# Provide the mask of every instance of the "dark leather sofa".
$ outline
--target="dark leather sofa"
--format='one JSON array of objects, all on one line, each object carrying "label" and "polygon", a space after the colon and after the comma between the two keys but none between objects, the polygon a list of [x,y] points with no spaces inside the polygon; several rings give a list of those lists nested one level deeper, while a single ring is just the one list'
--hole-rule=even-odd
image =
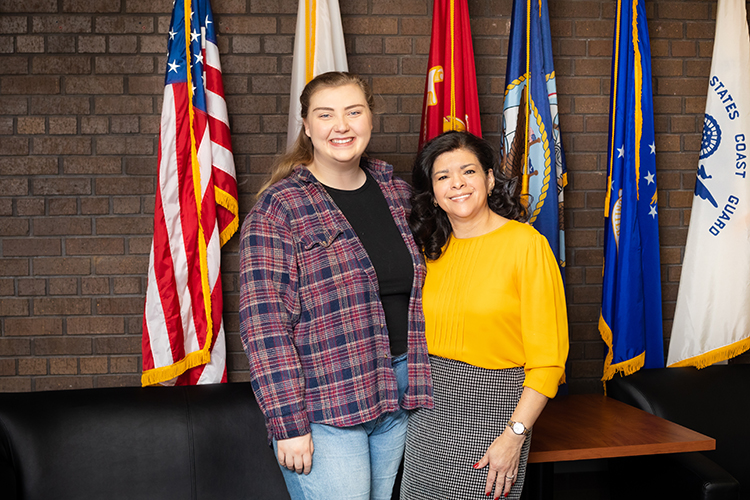
[{"label": "dark leather sofa", "polygon": [[31,500],[132,499],[137,500],[166,499],[204,500],[209,499],[289,499],[282,477],[268,444],[263,417],[254,399],[249,382],[208,386],[96,389],[49,392],[0,394],[0,498]]},{"label": "dark leather sofa", "polygon": [[750,364],[714,365],[701,370],[693,368],[673,368],[641,370],[627,377],[616,377],[607,383],[607,395],[716,439],[716,451],[626,458],[614,464],[618,496],[632,498],[724,500],[750,499]]}]

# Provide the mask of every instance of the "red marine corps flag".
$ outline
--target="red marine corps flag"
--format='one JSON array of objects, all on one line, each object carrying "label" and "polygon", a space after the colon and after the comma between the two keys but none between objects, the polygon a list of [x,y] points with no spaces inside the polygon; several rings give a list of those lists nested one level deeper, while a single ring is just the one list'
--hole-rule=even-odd
[{"label": "red marine corps flag", "polygon": [[150,257],[142,339],[143,365],[142,384],[186,385],[226,382],[226,359],[222,309],[222,291],[220,271],[220,249],[238,229],[237,187],[214,23],[208,0],[176,0],[169,31],[168,54],[162,115],[153,240]]},{"label": "red marine corps flag", "polygon": [[419,150],[429,140],[446,131],[453,130],[467,131],[481,138],[481,129],[474,58],[468,10],[467,0],[434,0],[432,32],[427,79],[426,81],[419,144]]}]

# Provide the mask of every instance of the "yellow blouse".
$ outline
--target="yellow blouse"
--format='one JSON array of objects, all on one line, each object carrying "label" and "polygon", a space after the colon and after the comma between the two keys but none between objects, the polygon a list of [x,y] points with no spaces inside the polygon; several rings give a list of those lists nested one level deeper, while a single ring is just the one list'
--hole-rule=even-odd
[{"label": "yellow blouse", "polygon": [[426,336],[430,354],[461,361],[483,368],[494,369],[524,366],[526,378],[524,384],[549,397],[553,398],[564,375],[564,367],[568,352],[568,329],[564,289],[558,265],[546,239],[531,226],[510,220],[498,229],[481,236],[465,239],[451,238],[439,260],[427,262],[427,273],[423,291],[423,305],[426,322]]}]

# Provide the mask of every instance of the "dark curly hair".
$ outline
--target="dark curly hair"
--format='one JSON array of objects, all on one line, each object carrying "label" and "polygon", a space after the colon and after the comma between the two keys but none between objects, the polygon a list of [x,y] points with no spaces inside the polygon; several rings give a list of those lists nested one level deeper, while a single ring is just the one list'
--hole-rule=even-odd
[{"label": "dark curly hair", "polygon": [[429,141],[417,155],[412,171],[412,179],[414,190],[411,200],[412,206],[409,223],[416,242],[428,259],[435,260],[442,254],[442,250],[452,233],[452,228],[447,215],[440,207],[433,204],[434,198],[432,183],[432,169],[435,161],[440,155],[459,149],[467,150],[476,156],[486,175],[491,168],[495,179],[494,187],[488,199],[489,208],[499,215],[512,220],[527,221],[527,210],[516,192],[517,179],[507,179],[500,169],[495,151],[487,141],[466,132],[450,131],[440,135]]}]

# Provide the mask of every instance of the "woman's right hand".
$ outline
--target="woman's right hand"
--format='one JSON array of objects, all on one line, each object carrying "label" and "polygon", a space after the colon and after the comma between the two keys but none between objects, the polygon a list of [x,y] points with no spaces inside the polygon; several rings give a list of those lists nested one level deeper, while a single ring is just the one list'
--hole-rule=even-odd
[{"label": "woman's right hand", "polygon": [[277,441],[277,457],[280,465],[298,473],[310,474],[312,466],[312,457],[314,449],[311,433],[300,436]]}]

